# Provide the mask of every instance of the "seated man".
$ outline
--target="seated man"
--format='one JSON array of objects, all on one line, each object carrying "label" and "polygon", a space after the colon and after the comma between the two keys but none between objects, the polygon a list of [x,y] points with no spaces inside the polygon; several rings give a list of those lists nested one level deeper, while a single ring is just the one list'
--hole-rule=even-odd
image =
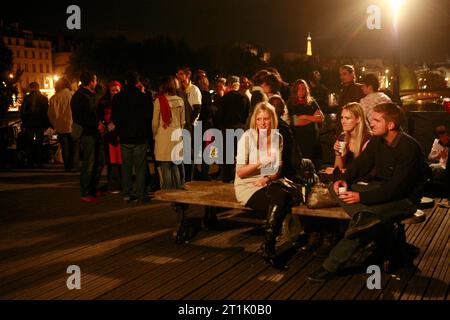
[{"label": "seated man", "polygon": [[[424,156],[417,141],[402,131],[400,126],[403,115],[402,111],[396,104],[387,103],[374,106],[371,122],[373,137],[362,154],[354,160],[344,175],[344,180],[339,180],[334,183],[331,191],[344,209],[352,218],[345,235],[332,250],[327,258],[319,269],[307,278],[311,281],[324,281],[330,278],[340,270],[362,244],[375,240],[388,238],[392,235],[385,232],[392,232],[394,223],[416,213],[416,205],[420,202],[424,181],[424,173],[427,167]],[[369,182],[360,183],[364,179]]]},{"label": "seated man", "polygon": [[443,125],[436,127],[436,138],[433,143],[431,150],[428,157],[428,161],[431,163],[430,166],[433,172],[432,177],[432,182],[441,185],[445,185],[445,172],[449,149],[449,135],[446,126]]}]

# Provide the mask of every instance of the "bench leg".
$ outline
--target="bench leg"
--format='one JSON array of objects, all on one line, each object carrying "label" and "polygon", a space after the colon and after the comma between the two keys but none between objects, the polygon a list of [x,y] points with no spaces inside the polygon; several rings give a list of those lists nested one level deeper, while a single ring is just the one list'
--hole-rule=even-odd
[{"label": "bench leg", "polygon": [[218,220],[215,212],[215,208],[210,206],[205,206],[205,212],[204,217],[202,223],[203,224],[203,228],[208,229],[216,229],[218,225]]},{"label": "bench leg", "polygon": [[386,246],[384,248],[383,271],[389,274],[392,274],[396,272],[398,268],[403,267],[408,267],[412,265],[414,260],[421,251],[416,247],[407,243],[406,236],[403,224],[399,223],[394,223],[393,233],[391,235]]},{"label": "bench leg", "polygon": [[173,233],[173,239],[175,243],[180,244],[184,243],[189,240],[189,229],[186,220],[186,215],[185,211],[187,210],[187,206],[183,204],[178,203],[174,203],[173,205],[175,210],[177,214],[177,223],[176,228]]}]

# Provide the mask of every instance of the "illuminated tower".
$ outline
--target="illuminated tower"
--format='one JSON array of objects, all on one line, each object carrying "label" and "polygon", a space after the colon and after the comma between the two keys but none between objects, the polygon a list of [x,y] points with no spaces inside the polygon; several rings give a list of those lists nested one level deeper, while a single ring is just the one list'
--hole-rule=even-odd
[{"label": "illuminated tower", "polygon": [[309,32],[308,31],[307,44],[307,50],[306,55],[308,56],[312,56],[312,40]]}]

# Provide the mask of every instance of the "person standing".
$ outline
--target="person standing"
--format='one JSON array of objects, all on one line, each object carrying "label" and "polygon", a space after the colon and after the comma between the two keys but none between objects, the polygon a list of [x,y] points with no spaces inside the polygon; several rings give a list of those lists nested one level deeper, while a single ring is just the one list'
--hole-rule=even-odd
[{"label": "person standing", "polygon": [[[180,86],[179,95],[184,101],[185,113],[185,129],[191,133],[191,137],[193,137],[193,132],[194,124],[198,117],[200,113],[201,109],[202,97],[200,89],[192,83],[191,78],[192,73],[189,67],[182,67],[177,70],[176,78],[179,82]],[[186,182],[191,181],[193,177],[193,171],[194,165],[192,156],[194,152],[191,152],[191,164],[184,164],[184,175],[183,180]],[[193,150],[193,139],[192,139],[191,151]]]},{"label": "person standing", "polygon": [[361,81],[362,85],[361,87],[363,92],[365,96],[360,100],[360,104],[364,111],[367,119],[370,122],[373,107],[378,104],[393,102],[387,95],[382,92],[378,91],[380,86],[379,81],[377,76],[373,74],[368,74],[363,77]]},{"label": "person standing", "polygon": [[70,89],[70,84],[67,79],[62,78],[55,83],[55,95],[51,97],[49,103],[48,116],[51,123],[58,135],[59,143],[61,144],[63,161],[64,163],[64,168],[66,172],[73,170],[74,156],[73,147],[73,143],[71,135],[72,129],[72,113],[70,103],[73,93]]},{"label": "person standing", "polygon": [[[127,83],[123,91],[116,94],[112,102],[112,108],[111,119],[115,126],[120,141],[122,160],[122,184],[123,200],[129,203],[137,201],[143,203],[148,200],[145,194],[145,182],[147,159],[147,140],[151,127],[151,111],[153,107],[151,99],[140,90],[141,83],[139,73],[133,72],[128,76]],[[133,168],[136,176],[135,183],[136,198],[133,193],[133,182],[132,178]]]},{"label": "person standing", "polygon": [[115,129],[115,126],[111,119],[111,115],[112,101],[114,96],[119,93],[122,87],[119,81],[114,80],[109,83],[107,92],[100,100],[98,104],[98,113],[100,119],[106,127],[107,130],[103,136],[103,142],[105,149],[105,157],[107,165],[108,183],[110,192],[116,194],[121,192],[121,171],[122,159],[119,138]]},{"label": "person standing", "polygon": [[[236,156],[237,149],[236,151],[237,143],[233,135],[233,143],[226,140],[227,135],[226,134],[227,129],[231,129],[235,130],[240,129],[244,130],[250,108],[250,102],[246,95],[239,92],[240,83],[239,82],[239,77],[235,76],[231,76],[228,78],[227,85],[230,91],[224,95],[220,101],[219,107],[216,116],[216,123],[218,127],[222,132],[224,138],[224,146],[222,172],[222,182],[232,182],[235,177],[235,165],[234,160]],[[232,163],[227,163],[227,158],[233,159]],[[233,146],[233,150],[229,150],[226,146]],[[233,152],[232,157],[227,152]]]},{"label": "person standing", "polygon": [[43,161],[43,146],[44,132],[50,125],[48,118],[48,98],[42,94],[39,89],[39,84],[36,82],[31,82],[29,88],[30,92],[24,99],[20,111],[20,115],[22,123],[21,126],[24,132],[25,142],[25,152],[27,155],[27,163],[29,167],[42,167]]},{"label": "person standing", "polygon": [[288,103],[288,108],[295,139],[303,155],[303,157],[312,160],[317,169],[319,167],[320,160],[319,148],[320,150],[319,133],[319,129],[318,124],[324,122],[324,117],[320,108],[310,94],[308,86],[305,80],[299,78],[293,85],[291,92],[291,96]]},{"label": "person standing", "polygon": [[161,170],[162,179],[161,184],[161,189],[181,189],[183,186],[178,168],[172,157],[172,153],[174,149],[179,143],[179,141],[172,141],[171,137],[173,132],[179,129],[183,129],[185,122],[185,118],[184,114],[185,110],[183,100],[177,94],[177,85],[175,77],[171,77],[165,78],[161,86],[160,93],[154,101],[154,107],[152,125],[155,143],[155,160],[159,162]]},{"label": "person standing", "polygon": [[356,76],[354,67],[351,65],[344,65],[339,68],[339,74],[342,86],[339,96],[338,103],[337,117],[336,130],[336,137],[342,131],[341,120],[340,118],[342,109],[344,106],[351,102],[359,102],[364,96],[362,89],[362,85],[356,82]]},{"label": "person standing", "polygon": [[106,128],[99,119],[97,114],[96,93],[95,89],[97,85],[97,77],[94,73],[85,71],[81,74],[80,78],[81,84],[80,88],[76,91],[71,100],[71,106],[73,122],[80,126],[82,130],[80,139],[83,152],[80,176],[80,181],[81,201],[86,202],[96,202],[96,196],[100,194],[97,189],[101,173],[104,163],[104,155],[103,144],[101,138],[101,134],[105,132]]}]

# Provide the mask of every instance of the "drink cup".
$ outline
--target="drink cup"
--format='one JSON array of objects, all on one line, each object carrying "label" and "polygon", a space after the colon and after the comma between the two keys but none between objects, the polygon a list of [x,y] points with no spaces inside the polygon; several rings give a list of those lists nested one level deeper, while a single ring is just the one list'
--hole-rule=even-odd
[{"label": "drink cup", "polygon": [[338,193],[341,194],[347,191],[346,187],[339,187],[338,189]]},{"label": "drink cup", "polygon": [[347,142],[345,141],[339,141],[339,147],[340,145],[339,152],[342,155],[340,156],[344,156],[345,155]]}]

